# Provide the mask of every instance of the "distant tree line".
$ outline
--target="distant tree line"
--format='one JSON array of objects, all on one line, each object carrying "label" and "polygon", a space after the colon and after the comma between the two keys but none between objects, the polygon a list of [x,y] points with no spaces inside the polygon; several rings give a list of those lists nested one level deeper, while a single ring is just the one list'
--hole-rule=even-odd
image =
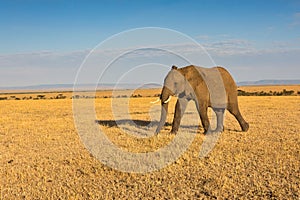
[{"label": "distant tree line", "polygon": [[[239,89],[238,92],[238,96],[296,96],[300,96],[300,91],[294,92],[296,91],[283,89],[282,91],[271,91],[267,92],[263,91],[257,92],[247,92]],[[143,96],[140,94],[133,94],[131,95],[120,95],[114,96],[110,95],[100,96],[95,96],[75,95],[70,98],[73,99],[87,99],[106,98],[131,98],[150,97],[157,97],[161,96],[158,94]],[[65,99],[68,97],[62,94],[59,94],[53,97],[48,97],[48,98],[44,95],[38,94],[40,95],[36,95],[36,97],[32,97],[32,96],[20,98],[15,96],[4,97],[0,97],[0,100],[36,100],[55,99]]]},{"label": "distant tree line", "polygon": [[285,96],[300,95],[300,91],[297,91],[297,93],[294,92],[296,91],[283,89],[282,91],[271,91],[267,92],[263,91],[257,92],[247,92],[242,90],[238,90],[238,96]]},{"label": "distant tree line", "polygon": [[36,95],[36,97],[28,96],[30,97],[24,97],[20,98],[15,96],[4,97],[0,97],[0,100],[38,100],[53,99],[63,99],[68,98],[62,94],[58,94],[58,95],[53,97],[47,98],[46,95],[44,95],[38,94],[40,95]]},{"label": "distant tree line", "polygon": [[[103,98],[130,98],[128,97],[133,98],[135,98],[144,97],[140,94],[133,94],[129,96],[127,95],[120,95],[114,96],[110,95],[100,96],[89,96],[81,95],[83,96],[78,95],[72,96],[71,99],[88,99]],[[150,96],[145,96],[148,97],[152,97]]]}]

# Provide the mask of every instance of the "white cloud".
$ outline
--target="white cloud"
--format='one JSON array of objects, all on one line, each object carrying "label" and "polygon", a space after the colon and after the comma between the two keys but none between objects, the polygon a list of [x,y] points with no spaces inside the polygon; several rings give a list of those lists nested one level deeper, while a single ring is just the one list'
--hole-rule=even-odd
[{"label": "white cloud", "polygon": [[[249,75],[252,70],[256,70],[257,74],[265,76],[265,78],[273,78],[273,73],[268,74],[266,69],[271,66],[277,68],[284,68],[286,72],[285,78],[292,77],[299,75],[297,63],[300,63],[299,56],[300,50],[299,46],[300,40],[294,41],[282,42],[278,41],[261,48],[253,41],[241,39],[230,39],[226,36],[223,40],[213,41],[208,41],[202,45],[212,57],[218,65],[228,66],[235,70],[239,77],[239,81],[250,80],[257,80]],[[85,57],[89,53],[89,49],[84,51],[64,52],[54,52],[46,51],[20,54],[0,55],[0,86],[15,86],[42,84],[73,83],[78,69]],[[89,57],[88,64],[92,65],[92,72],[86,73],[86,83],[88,83],[93,73],[100,72],[99,68],[110,61],[111,57],[117,56],[127,51],[131,52],[122,57],[119,63],[116,63],[115,68],[110,70],[108,74],[118,74],[120,75],[129,69],[126,65],[136,66],[147,63],[160,63],[167,66],[174,64],[180,66],[184,66],[185,62],[179,57],[176,54],[189,58],[193,64],[204,66],[211,66],[213,65],[208,56],[202,48],[193,44],[183,43],[185,44],[177,44],[142,47],[136,47],[137,50],[131,51],[132,49],[109,49],[104,50],[98,49]],[[108,76],[113,82],[114,78],[118,78],[113,76]],[[259,74],[260,70],[265,73]],[[173,54],[167,51],[175,52]]]},{"label": "white cloud", "polygon": [[201,41],[206,41],[212,38],[210,37],[212,36],[206,35],[199,35],[194,38]]},{"label": "white cloud", "polygon": [[66,83],[73,82],[77,70],[86,55],[86,51],[82,51],[66,53],[61,53],[53,52],[44,51],[40,52],[24,53],[14,54],[0,55],[0,87],[9,86],[32,85],[37,84],[60,83]]},{"label": "white cloud", "polygon": [[296,12],[295,14],[294,12],[294,18],[296,19],[300,19],[300,12]]},{"label": "white cloud", "polygon": [[227,39],[229,40],[224,40],[216,42],[208,43],[204,44],[204,46],[207,50],[213,54],[218,55],[224,56],[229,55],[239,55],[253,53],[256,51],[252,42],[248,40],[236,39]]},{"label": "white cloud", "polygon": [[292,28],[296,27],[300,25],[300,12],[295,12],[297,13],[294,13],[292,17],[292,22],[288,25]]}]

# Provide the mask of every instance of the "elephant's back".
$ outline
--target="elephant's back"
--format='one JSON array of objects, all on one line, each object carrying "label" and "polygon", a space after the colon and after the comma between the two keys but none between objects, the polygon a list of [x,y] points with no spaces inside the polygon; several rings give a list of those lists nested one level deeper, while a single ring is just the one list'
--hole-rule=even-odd
[{"label": "elephant's back", "polygon": [[236,96],[237,94],[237,86],[233,78],[229,72],[228,70],[223,67],[219,66],[215,66],[217,67],[209,68],[197,67],[198,71],[201,71],[202,77],[205,77],[206,75],[206,78],[204,78],[205,82],[208,82],[208,80],[211,80],[213,86],[214,82],[215,83],[220,81],[220,76],[218,75],[221,75],[224,87],[228,96]]},{"label": "elephant's back", "polygon": [[198,76],[199,79],[204,80],[204,81],[209,79],[213,80],[214,78],[220,74],[223,80],[224,85],[226,89],[232,88],[232,89],[236,90],[237,87],[236,84],[231,75],[224,67],[218,66],[210,68],[201,67],[199,66],[191,65],[178,69],[186,76]]},{"label": "elephant's back", "polygon": [[237,87],[237,86],[234,80],[229,72],[229,71],[222,67],[218,66],[219,67],[215,67],[219,70],[219,72],[221,75],[222,76],[225,87],[226,87],[227,84],[230,88],[236,89]]}]

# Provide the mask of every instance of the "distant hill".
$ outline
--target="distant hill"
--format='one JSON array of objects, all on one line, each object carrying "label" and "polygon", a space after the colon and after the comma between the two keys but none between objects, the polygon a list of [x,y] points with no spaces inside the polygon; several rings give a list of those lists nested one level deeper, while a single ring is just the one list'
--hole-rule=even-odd
[{"label": "distant hill", "polygon": [[[22,86],[14,87],[0,87],[0,93],[20,91],[72,91],[74,86],[73,84],[45,84],[43,85]],[[117,84],[119,85],[111,84],[100,84],[97,86],[97,90],[101,90],[122,89],[137,89],[135,88],[144,89],[155,88],[159,88],[162,86],[158,84]],[[94,90],[96,85],[92,84],[81,84],[76,86],[77,91],[78,90]]]},{"label": "distant hill", "polygon": [[40,85],[24,86],[8,87],[0,87],[0,90],[44,90],[67,89],[71,89],[72,91],[73,85],[73,84],[43,84],[45,85]]},{"label": "distant hill", "polygon": [[250,81],[238,82],[237,85],[242,86],[259,85],[296,85],[300,84],[300,80],[260,80],[258,81]]},{"label": "distant hill", "polygon": [[[0,87],[0,93],[10,92],[21,91],[72,91],[73,89],[73,84],[46,84],[42,85],[25,86],[13,87]],[[161,85],[157,84],[118,84],[116,87],[115,84],[100,84],[102,85],[98,85],[97,90],[101,90],[120,89],[134,89],[138,88],[140,89],[157,88],[161,88]],[[240,86],[249,86],[254,85],[252,86],[263,85],[300,85],[300,80],[260,80],[258,81],[250,81],[238,82],[237,85]],[[80,90],[94,90],[95,85],[93,84],[82,84],[76,87],[76,88]]]}]

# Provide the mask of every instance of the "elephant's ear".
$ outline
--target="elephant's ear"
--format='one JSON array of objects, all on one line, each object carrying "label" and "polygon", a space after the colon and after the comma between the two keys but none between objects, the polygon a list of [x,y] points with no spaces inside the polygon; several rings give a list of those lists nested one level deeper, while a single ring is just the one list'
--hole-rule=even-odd
[{"label": "elephant's ear", "polygon": [[185,95],[192,95],[193,93],[193,91],[192,82],[187,79],[185,79],[185,84],[184,82],[185,86]]},{"label": "elephant's ear", "polygon": [[177,70],[179,68],[177,66],[173,65],[172,68],[173,69]]}]

